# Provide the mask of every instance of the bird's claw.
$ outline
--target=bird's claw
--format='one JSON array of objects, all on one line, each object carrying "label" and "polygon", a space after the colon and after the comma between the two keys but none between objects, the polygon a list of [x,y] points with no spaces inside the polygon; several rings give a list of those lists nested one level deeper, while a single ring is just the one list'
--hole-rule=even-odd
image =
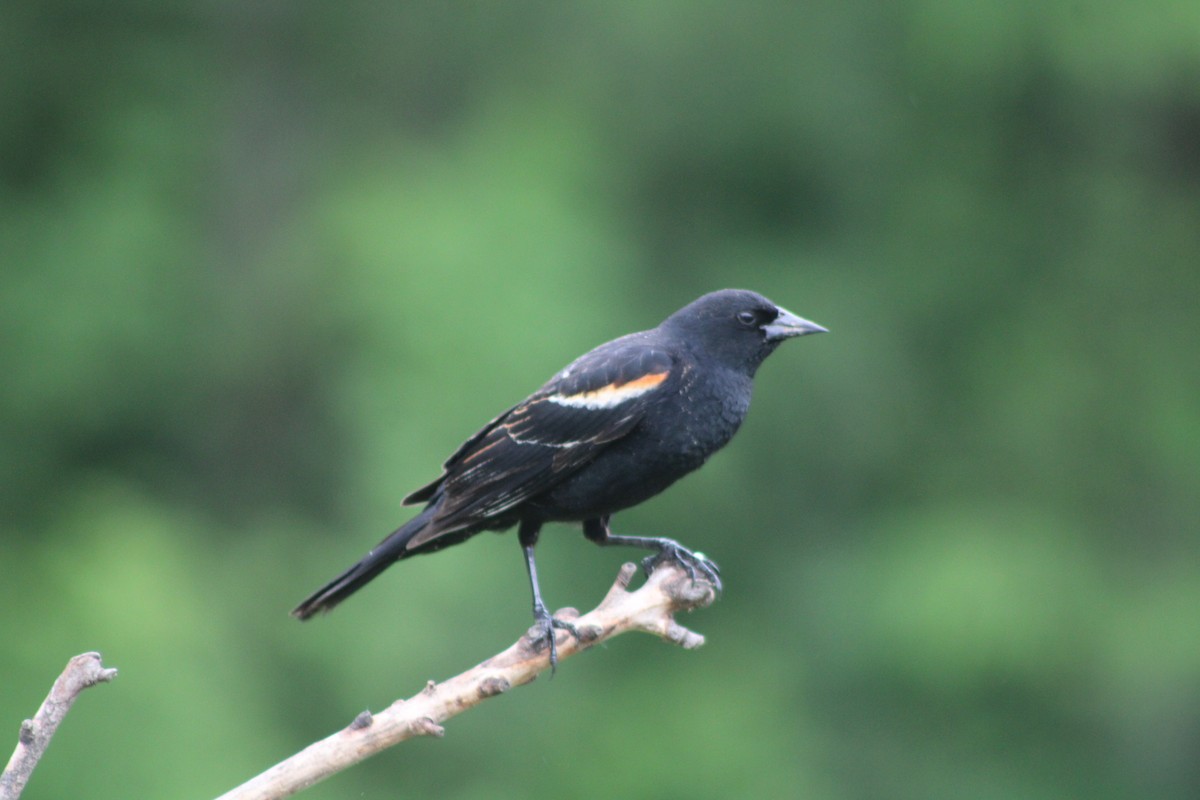
[{"label": "bird's claw", "polygon": [[543,607],[534,609],[535,622],[529,633],[531,643],[535,650],[540,651],[544,646],[549,648],[549,659],[552,675],[556,672],[558,658],[555,629],[565,630],[578,641],[580,641],[580,632],[574,624],[551,615],[548,610]]},{"label": "bird's claw", "polygon": [[713,586],[718,594],[722,593],[723,586],[718,565],[700,553],[694,552],[672,540],[664,540],[658,553],[644,559],[641,564],[648,577],[660,563],[670,561],[680,565],[687,573],[691,581],[695,582],[699,572]]}]

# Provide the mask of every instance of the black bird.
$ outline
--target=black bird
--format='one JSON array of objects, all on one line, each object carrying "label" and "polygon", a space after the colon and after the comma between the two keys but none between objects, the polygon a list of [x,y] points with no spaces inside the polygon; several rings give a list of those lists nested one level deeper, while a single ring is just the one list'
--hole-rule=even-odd
[{"label": "black bird", "polygon": [[556,661],[553,627],[575,631],[570,624],[552,617],[541,598],[533,552],[542,526],[548,522],[581,522],[585,537],[601,545],[629,545],[657,551],[647,561],[648,570],[665,559],[680,562],[694,578],[697,569],[721,588],[716,564],[668,538],[623,536],[609,532],[610,515],[648,499],[698,467],[734,435],[748,411],[756,369],[784,339],[827,330],[747,290],[723,290],[700,297],[651,330],[626,335],[595,348],[567,366],[531,396],[496,417],[455,451],[444,464],[442,476],[404,498],[404,504],[426,503],[422,511],[382,541],[359,562],[306,599],[291,613],[302,620],[334,607],[398,560],[457,544],[484,530],[504,530],[516,525],[532,588],[534,617],[549,645],[552,667]]}]

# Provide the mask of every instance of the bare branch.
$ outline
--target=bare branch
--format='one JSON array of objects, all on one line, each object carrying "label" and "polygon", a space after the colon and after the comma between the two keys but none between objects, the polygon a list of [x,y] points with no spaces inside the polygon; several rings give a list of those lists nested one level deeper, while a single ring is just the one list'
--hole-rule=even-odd
[{"label": "bare branch", "polygon": [[[246,783],[221,796],[218,800],[275,800],[292,795],[387,748],[418,735],[441,737],[444,733],[441,723],[489,698],[531,681],[550,666],[544,640],[537,649],[529,637],[532,629],[511,647],[473,668],[440,684],[430,681],[422,691],[407,700],[399,700],[376,715],[364,710],[345,728],[313,744]],[[630,563],[623,565],[612,588],[597,608],[582,617],[573,609],[563,609],[555,615],[574,622],[581,635],[579,642],[564,631],[558,631],[557,649],[560,662],[587,648],[628,631],[645,631],[688,649],[699,647],[705,639],[675,622],[673,613],[709,605],[716,597],[713,585],[702,579],[692,580],[683,569],[673,564],[660,565],[641,588],[630,593],[627,586],[638,568]]]},{"label": "bare branch", "polygon": [[90,652],[73,657],[52,687],[50,692],[33,718],[22,722],[17,746],[0,779],[0,800],[16,800],[20,795],[57,729],[77,697],[83,690],[99,683],[114,680],[118,670],[102,667],[100,653]]}]

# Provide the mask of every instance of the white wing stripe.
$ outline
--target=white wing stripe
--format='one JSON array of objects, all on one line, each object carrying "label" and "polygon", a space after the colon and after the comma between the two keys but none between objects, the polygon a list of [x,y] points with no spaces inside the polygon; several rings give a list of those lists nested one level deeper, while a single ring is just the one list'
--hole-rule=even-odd
[{"label": "white wing stripe", "polygon": [[621,384],[610,384],[594,390],[571,395],[552,394],[546,397],[547,401],[566,407],[594,409],[612,408],[650,392],[664,382],[669,372],[649,374],[637,379]]}]

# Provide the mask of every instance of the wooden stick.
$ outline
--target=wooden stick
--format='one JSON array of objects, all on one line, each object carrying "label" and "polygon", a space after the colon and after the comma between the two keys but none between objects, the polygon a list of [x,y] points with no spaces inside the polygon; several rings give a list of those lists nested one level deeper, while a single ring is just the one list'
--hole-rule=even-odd
[{"label": "wooden stick", "polygon": [[[444,736],[442,722],[490,698],[531,681],[550,667],[545,640],[535,644],[530,638],[533,628],[512,646],[468,671],[440,683],[430,682],[420,692],[406,700],[398,700],[380,713],[362,712],[345,728],[309,746],[242,785],[221,796],[218,800],[275,800],[292,795],[383,750],[415,736]],[[578,640],[563,631],[556,631],[558,658],[561,662],[590,647],[628,631],[645,631],[690,650],[704,644],[704,638],[674,622],[673,613],[709,605],[716,597],[715,586],[699,577],[693,580],[681,567],[669,563],[660,565],[642,587],[630,593],[627,586],[638,568],[630,563],[623,565],[613,586],[596,609],[581,617],[574,609],[562,609],[555,616],[573,622],[580,634]]]},{"label": "wooden stick", "polygon": [[56,730],[80,693],[84,690],[99,683],[112,681],[116,676],[118,670],[102,667],[100,653],[90,652],[73,657],[52,687],[50,692],[33,718],[22,722],[17,746],[0,778],[0,800],[18,800],[33,771],[45,752]]}]

